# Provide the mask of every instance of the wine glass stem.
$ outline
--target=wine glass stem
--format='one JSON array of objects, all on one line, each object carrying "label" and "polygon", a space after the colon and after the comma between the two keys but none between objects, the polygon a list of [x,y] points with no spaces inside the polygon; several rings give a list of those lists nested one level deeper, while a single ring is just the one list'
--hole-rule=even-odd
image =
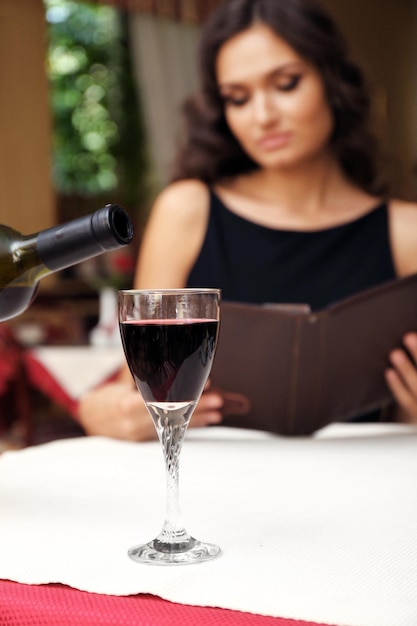
[{"label": "wine glass stem", "polygon": [[162,445],[165,460],[166,476],[166,514],[163,529],[154,542],[157,549],[168,552],[186,551],[194,541],[187,532],[183,525],[180,511],[179,500],[179,462],[180,454],[185,434],[187,427],[187,423],[182,420],[180,423],[166,424],[158,433]]}]

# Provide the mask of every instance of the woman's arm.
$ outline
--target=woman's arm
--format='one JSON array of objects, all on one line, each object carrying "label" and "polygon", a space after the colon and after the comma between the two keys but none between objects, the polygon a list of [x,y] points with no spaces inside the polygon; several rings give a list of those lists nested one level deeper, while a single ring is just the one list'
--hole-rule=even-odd
[{"label": "woman's arm", "polygon": [[[416,322],[416,332],[408,332],[403,339],[403,347],[398,347],[389,354],[390,367],[385,372],[386,381],[397,402],[396,417],[399,421],[417,423],[417,319]],[[417,204],[395,200],[391,203],[390,212],[390,223],[392,252],[398,276],[403,277],[417,272]]]}]

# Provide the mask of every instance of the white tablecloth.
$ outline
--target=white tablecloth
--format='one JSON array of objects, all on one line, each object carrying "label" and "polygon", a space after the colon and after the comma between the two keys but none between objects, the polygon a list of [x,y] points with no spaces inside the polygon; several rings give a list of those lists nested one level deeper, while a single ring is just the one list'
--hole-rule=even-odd
[{"label": "white tablecloth", "polygon": [[26,583],[60,582],[90,592],[120,595],[151,593],[175,602],[221,607],[263,614],[348,626],[417,626],[417,427],[400,426],[385,427],[362,425],[332,425],[314,438],[288,439],[256,432],[219,428],[189,431],[181,459],[181,499],[183,515],[188,531],[198,538],[220,544],[224,552],[220,559],[198,565],[163,567],[133,563],[125,554],[130,546],[155,537],[162,525],[165,501],[163,456],[158,442],[136,444],[92,437],[54,442],[0,456],[0,577]]}]

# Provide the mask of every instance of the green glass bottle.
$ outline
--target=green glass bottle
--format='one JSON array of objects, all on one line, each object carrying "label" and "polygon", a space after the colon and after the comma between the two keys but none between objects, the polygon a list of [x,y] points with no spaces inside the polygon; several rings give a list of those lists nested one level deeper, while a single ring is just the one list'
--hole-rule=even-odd
[{"label": "green glass bottle", "polygon": [[66,268],[110,250],[129,244],[133,238],[133,225],[128,215],[120,206],[109,204],[93,213],[57,226],[26,236],[7,226],[0,225],[0,321],[5,321],[18,315],[28,308],[34,297],[40,280],[47,275]]}]

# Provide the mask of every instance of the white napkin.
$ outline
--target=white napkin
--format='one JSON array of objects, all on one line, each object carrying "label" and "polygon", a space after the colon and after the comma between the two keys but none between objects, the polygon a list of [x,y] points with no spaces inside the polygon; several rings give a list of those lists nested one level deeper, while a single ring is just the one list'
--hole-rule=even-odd
[{"label": "white napkin", "polygon": [[31,356],[41,363],[63,390],[72,398],[77,400],[85,393],[114,375],[125,361],[121,345],[108,347],[78,346],[41,346],[30,351]]},{"label": "white napkin", "polygon": [[60,582],[85,591],[118,595],[149,593],[180,603],[227,608],[267,615],[349,626],[415,626],[417,622],[417,501],[415,481],[417,474],[417,427],[398,426],[385,429],[345,425],[326,428],[318,437],[296,439],[282,438],[262,433],[221,428],[190,430],[182,452],[180,490],[183,517],[188,531],[197,538],[220,544],[224,553],[219,559],[199,565],[163,567],[133,563],[126,555],[128,547],[151,539],[162,529],[165,501],[163,458],[159,442],[136,444],[95,437],[58,441],[0,456],[0,577],[24,583]]}]

